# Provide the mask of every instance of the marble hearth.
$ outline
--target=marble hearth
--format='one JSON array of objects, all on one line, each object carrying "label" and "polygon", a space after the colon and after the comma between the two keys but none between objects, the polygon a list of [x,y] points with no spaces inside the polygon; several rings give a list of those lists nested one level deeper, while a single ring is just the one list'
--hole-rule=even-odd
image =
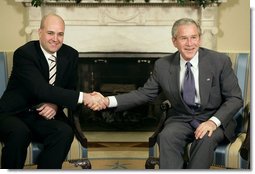
[{"label": "marble hearth", "polygon": [[151,0],[149,4],[140,0],[136,0],[131,3],[120,3],[110,0],[100,2],[91,0],[83,0],[79,5],[73,2],[60,0],[57,3],[53,0],[45,0],[46,3],[41,6],[36,8],[31,6],[31,0],[15,0],[16,2],[23,3],[27,10],[27,15],[28,25],[24,26],[27,36],[27,40],[37,39],[37,30],[39,26],[41,18],[44,14],[52,12],[56,13],[63,17],[66,23],[65,43],[74,47],[80,52],[112,52],[116,51],[147,52],[174,52],[176,49],[172,46],[171,39],[171,29],[173,22],[177,19],[184,17],[189,17],[193,18],[201,23],[202,31],[202,45],[205,47],[215,49],[217,44],[216,37],[218,30],[218,3],[206,8],[198,7],[191,3],[189,5],[181,6],[177,4],[175,0]]}]

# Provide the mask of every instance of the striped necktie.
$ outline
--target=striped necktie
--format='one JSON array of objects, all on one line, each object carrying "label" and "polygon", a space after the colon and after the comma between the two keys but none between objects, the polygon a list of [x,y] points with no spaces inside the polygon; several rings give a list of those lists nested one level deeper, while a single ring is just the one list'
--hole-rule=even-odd
[{"label": "striped necktie", "polygon": [[54,87],[56,76],[56,57],[52,55],[49,59],[50,60],[49,69],[49,84],[53,85]]}]

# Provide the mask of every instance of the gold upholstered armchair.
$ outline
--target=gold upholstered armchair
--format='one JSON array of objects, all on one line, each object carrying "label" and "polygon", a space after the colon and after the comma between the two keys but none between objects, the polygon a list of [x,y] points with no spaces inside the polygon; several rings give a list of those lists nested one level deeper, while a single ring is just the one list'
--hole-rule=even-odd
[{"label": "gold upholstered armchair", "polygon": [[[250,58],[249,54],[244,53],[242,54],[234,54],[230,55],[231,60],[233,64],[233,68],[238,78],[238,81],[241,89],[245,104],[243,108],[240,109],[238,113],[234,116],[237,122],[236,135],[236,140],[232,143],[222,143],[215,149],[214,154],[214,159],[213,166],[222,168],[237,169],[249,169],[250,167],[250,114],[249,99],[250,101],[249,92],[250,76],[249,72],[250,68]],[[151,137],[149,137],[149,156],[146,161],[145,166],[146,169],[154,169],[156,165],[159,165],[159,161],[158,154],[159,150],[157,144],[157,137],[163,128],[165,120],[167,119],[167,115],[168,109],[172,106],[168,101],[164,101],[161,105],[162,115],[157,127]],[[189,160],[189,151],[191,143],[186,145],[184,158],[187,163]]]}]

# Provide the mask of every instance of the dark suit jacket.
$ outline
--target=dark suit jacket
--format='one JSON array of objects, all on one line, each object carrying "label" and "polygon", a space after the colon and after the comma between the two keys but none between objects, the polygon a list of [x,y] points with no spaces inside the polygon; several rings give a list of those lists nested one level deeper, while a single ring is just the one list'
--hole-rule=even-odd
[{"label": "dark suit jacket", "polygon": [[242,107],[243,103],[241,91],[238,84],[238,80],[233,71],[231,61],[227,55],[203,48],[199,48],[199,89],[201,100],[201,105],[200,110],[193,114],[189,107],[187,107],[182,99],[179,82],[180,62],[180,54],[178,51],[172,55],[156,60],[153,73],[144,85],[143,87],[129,93],[116,96],[118,104],[116,111],[125,110],[135,106],[143,104],[146,102],[153,101],[158,95],[162,91],[171,104],[171,108],[169,111],[170,119],[175,119],[187,121],[190,121],[194,118],[201,121],[206,121],[212,116],[216,117],[221,121],[222,127],[226,136],[229,140],[233,140],[234,136],[234,130],[236,126],[236,123],[233,117],[238,110]]},{"label": "dark suit jacket", "polygon": [[43,102],[47,102],[56,104],[60,107],[67,107],[72,109],[76,108],[79,95],[79,91],[75,91],[76,87],[77,76],[78,52],[74,49],[64,44],[57,53],[57,72],[56,79],[54,87],[49,84],[49,69],[47,61],[40,47],[39,41],[32,41],[27,43],[19,48],[14,52],[13,61],[13,67],[11,75],[6,90],[0,100],[0,113],[13,113],[22,111]]}]

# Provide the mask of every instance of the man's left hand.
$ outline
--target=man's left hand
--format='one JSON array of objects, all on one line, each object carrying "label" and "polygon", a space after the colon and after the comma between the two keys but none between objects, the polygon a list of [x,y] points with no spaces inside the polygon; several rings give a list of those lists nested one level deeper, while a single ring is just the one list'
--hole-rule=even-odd
[{"label": "man's left hand", "polygon": [[202,139],[207,133],[208,131],[208,134],[209,138],[212,134],[215,129],[216,131],[217,126],[216,125],[213,121],[209,120],[207,121],[206,121],[200,124],[197,128],[195,132],[195,138],[198,139]]},{"label": "man's left hand", "polygon": [[52,103],[43,103],[38,109],[37,107],[38,114],[42,116],[43,117],[48,120],[53,119],[57,112],[58,106]]}]

